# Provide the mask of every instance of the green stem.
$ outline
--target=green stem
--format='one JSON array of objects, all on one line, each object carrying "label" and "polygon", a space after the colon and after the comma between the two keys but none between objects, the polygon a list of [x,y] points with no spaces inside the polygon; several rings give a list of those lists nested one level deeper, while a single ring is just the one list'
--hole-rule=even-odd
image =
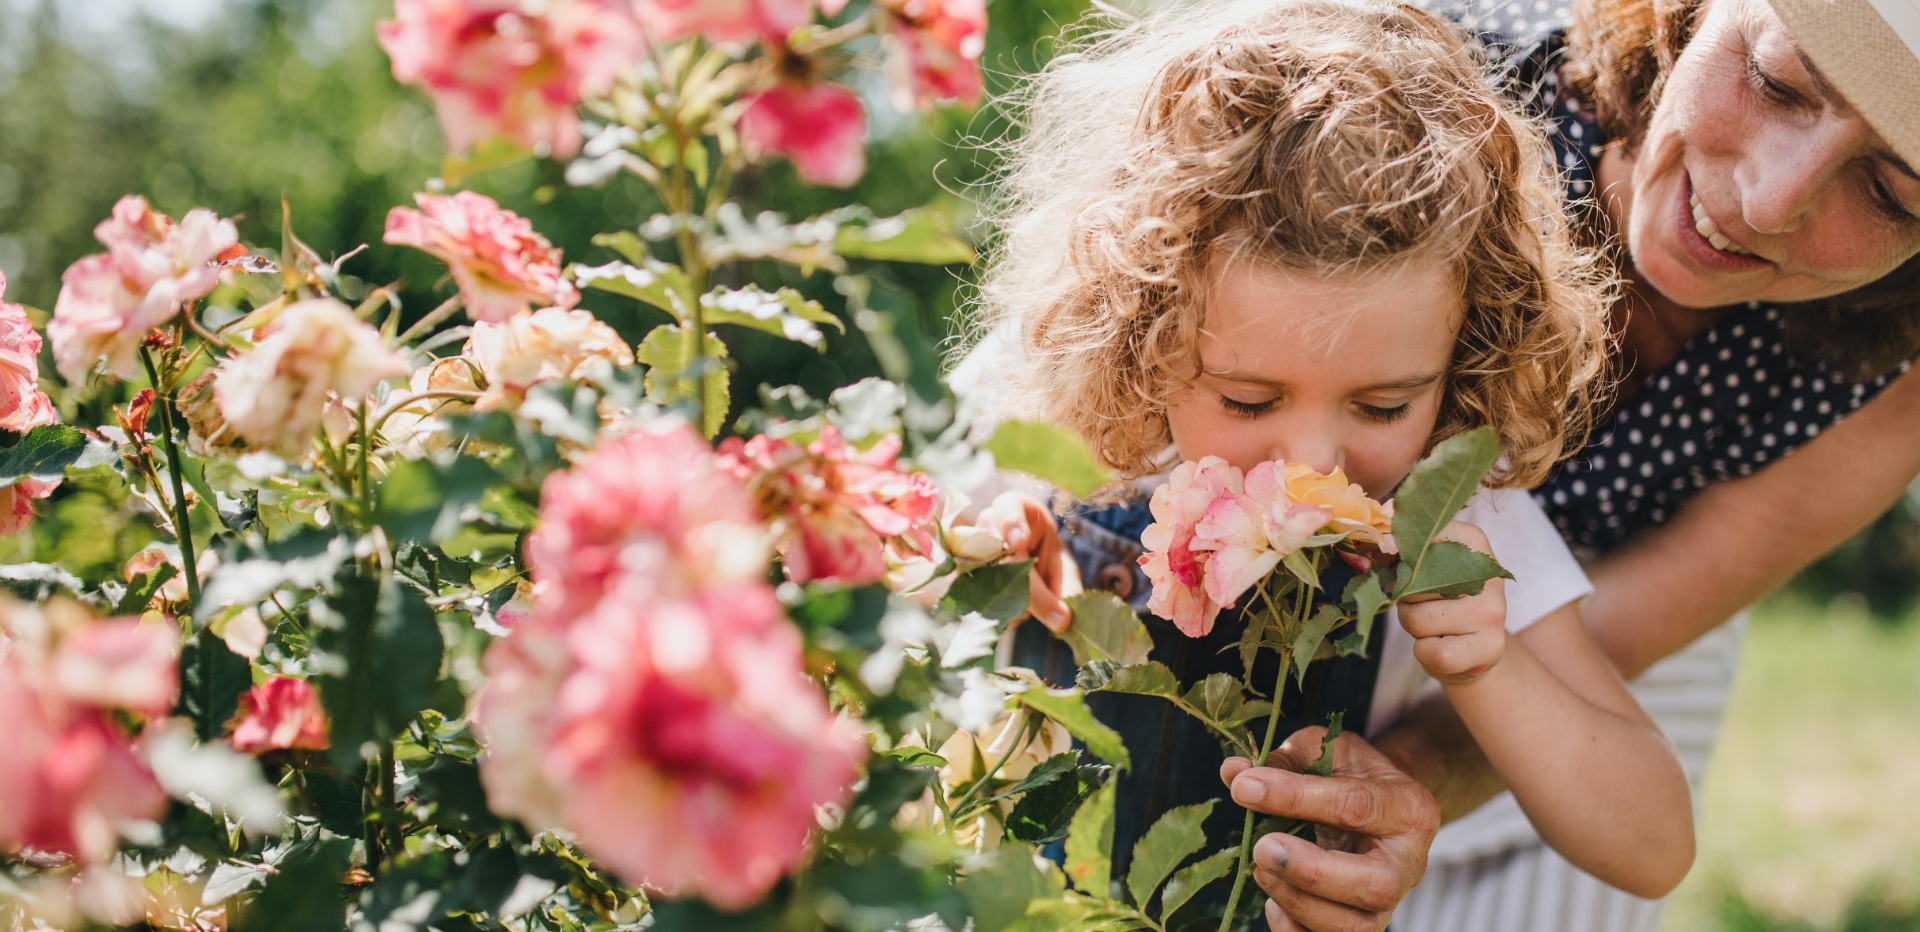
[{"label": "green stem", "polygon": [[358,487],[363,524],[371,524],[374,512],[374,495],[369,476],[370,446],[367,413],[367,404],[370,399],[362,399],[356,410],[358,426],[358,440],[360,448],[360,455],[358,467]]},{"label": "green stem", "polygon": [[[1255,811],[1249,808],[1245,813],[1234,882],[1218,932],[1229,932],[1237,910],[1237,906],[1245,885],[1253,842]],[[1279,652],[1279,669],[1272,693],[1272,703],[1258,758],[1253,762],[1255,766],[1264,766],[1273,746],[1281,709],[1285,683],[1291,664],[1289,651],[1283,650]],[[1301,584],[1295,600],[1294,616],[1304,620],[1306,609],[1311,606],[1311,587]],[[1318,571],[1317,559],[1313,567]]]},{"label": "green stem", "polygon": [[1028,721],[1023,724],[1022,730],[1007,752],[1003,755],[953,803],[949,810],[949,822],[971,816],[970,806],[974,796],[994,778],[1010,758],[1025,749],[1043,726],[1043,720],[1038,714],[1030,712]]},{"label": "green stem", "polygon": [[[181,554],[181,563],[192,607],[197,608],[202,597],[197,572],[197,559],[192,538],[189,508],[186,497],[183,476],[183,461],[174,437],[174,423],[173,414],[175,403],[173,391],[169,388],[160,399],[163,403],[158,405],[162,418],[162,439],[168,459],[172,482],[175,531]],[[143,346],[140,351],[142,360],[157,395],[162,391],[162,385],[148,350]]]},{"label": "green stem", "polygon": [[462,305],[460,295],[456,294],[434,309],[397,337],[395,345],[404,346],[417,336],[423,335],[458,311]]}]

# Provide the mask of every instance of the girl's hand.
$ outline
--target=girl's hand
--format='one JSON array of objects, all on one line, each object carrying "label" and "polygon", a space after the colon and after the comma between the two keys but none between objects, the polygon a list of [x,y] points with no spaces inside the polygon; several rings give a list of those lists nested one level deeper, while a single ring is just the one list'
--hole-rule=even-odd
[{"label": "girl's hand", "polygon": [[[1479,595],[1445,599],[1434,596],[1416,596],[1398,604],[1399,622],[1415,638],[1414,655],[1428,674],[1446,686],[1469,685],[1487,674],[1505,655],[1508,634],[1505,628],[1506,612],[1503,578],[1490,579]],[[1483,532],[1474,526],[1455,520],[1435,538],[1456,542],[1491,555],[1491,548]]]},{"label": "girl's hand", "polygon": [[1006,546],[1009,560],[1031,560],[1029,613],[1054,633],[1062,633],[1070,625],[1072,616],[1063,599],[1083,590],[1078,572],[1061,540],[1053,517],[1044,505],[1027,496],[1009,492],[997,497],[979,516],[976,526],[994,533]]}]

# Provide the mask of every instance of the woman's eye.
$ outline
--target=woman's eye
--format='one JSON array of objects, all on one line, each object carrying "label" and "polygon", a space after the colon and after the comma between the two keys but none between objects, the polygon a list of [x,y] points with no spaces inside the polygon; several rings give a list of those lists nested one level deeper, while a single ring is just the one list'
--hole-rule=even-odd
[{"label": "woman's eye", "polygon": [[1755,89],[1765,97],[1778,104],[1791,105],[1800,101],[1800,95],[1791,88],[1776,79],[1766,72],[1755,57],[1749,55],[1747,59],[1747,69],[1749,81]]},{"label": "woman's eye", "polygon": [[1357,405],[1363,416],[1370,420],[1383,424],[1390,424],[1397,421],[1410,412],[1411,403],[1404,403],[1397,406],[1385,407],[1363,404]]},{"label": "woman's eye", "polygon": [[1228,413],[1240,417],[1252,418],[1261,416],[1271,410],[1278,399],[1272,399],[1256,402],[1244,402],[1222,395],[1220,399],[1223,406]]},{"label": "woman's eye", "polygon": [[1892,221],[1903,224],[1912,224],[1920,221],[1900,200],[1888,187],[1882,178],[1873,175],[1870,180],[1871,198],[1876,209]]}]

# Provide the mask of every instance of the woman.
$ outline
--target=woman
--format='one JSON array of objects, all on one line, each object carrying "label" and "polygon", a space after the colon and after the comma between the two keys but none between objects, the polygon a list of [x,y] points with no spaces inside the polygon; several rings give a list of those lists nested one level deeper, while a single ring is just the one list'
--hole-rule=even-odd
[{"label": "woman", "polygon": [[[1628,289],[1614,316],[1620,339],[1620,398],[1613,419],[1586,451],[1536,493],[1572,544],[1586,548],[1595,591],[1582,609],[1598,640],[1672,738],[1696,781],[1714,741],[1737,655],[1740,609],[1866,525],[1901,496],[1920,468],[1920,379],[1903,374],[1920,340],[1920,6],[1904,0],[1587,0],[1575,5],[1573,27],[1531,43],[1511,41],[1546,4],[1511,8],[1521,15],[1461,17],[1508,32],[1489,45],[1510,56],[1516,83],[1552,119],[1573,199],[1595,241],[1619,244]],[[1511,799],[1488,806],[1440,833],[1424,880],[1394,914],[1395,901],[1423,873],[1418,853],[1435,817],[1470,813],[1500,788],[1445,705],[1432,701],[1374,739],[1381,754],[1355,740],[1343,769],[1355,779],[1315,784],[1287,773],[1228,764],[1235,799],[1263,811],[1316,818],[1363,836],[1349,855],[1275,837],[1256,851],[1256,877],[1275,902],[1268,915],[1274,929],[1378,929],[1392,916],[1395,930],[1654,930],[1661,908],[1582,876],[1540,845]],[[1296,770],[1312,735],[1304,732],[1276,763]]]}]

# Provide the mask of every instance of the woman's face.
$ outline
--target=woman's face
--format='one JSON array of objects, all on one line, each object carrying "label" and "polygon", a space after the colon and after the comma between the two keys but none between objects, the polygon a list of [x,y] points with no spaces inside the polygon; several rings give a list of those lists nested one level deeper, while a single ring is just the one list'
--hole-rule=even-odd
[{"label": "woman's face", "polygon": [[1920,178],[1819,74],[1765,0],[1710,0],[1696,34],[1678,59],[1639,150],[1632,155],[1629,244],[1636,267],[1651,286],[1682,306],[1708,308],[1756,300],[1803,301],[1832,296],[1877,280],[1920,251]]},{"label": "woman's face", "polygon": [[1201,372],[1193,383],[1169,401],[1168,422],[1175,445],[1185,461],[1215,455],[1244,470],[1268,460],[1304,463],[1325,474],[1337,466],[1375,498],[1386,497],[1422,454],[1436,419],[1464,307],[1459,286],[1444,264],[1414,263],[1362,274],[1325,278],[1246,261],[1215,267],[1209,284],[1205,326],[1199,345]]}]

